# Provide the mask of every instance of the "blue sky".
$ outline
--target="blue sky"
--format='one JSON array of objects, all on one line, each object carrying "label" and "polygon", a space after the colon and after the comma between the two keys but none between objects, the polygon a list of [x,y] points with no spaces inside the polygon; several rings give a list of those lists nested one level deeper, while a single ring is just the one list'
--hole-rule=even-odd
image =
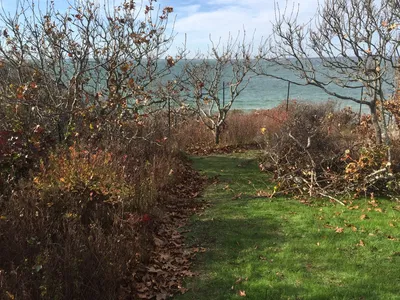
[{"label": "blue sky", "polygon": [[[185,33],[187,37],[187,47],[193,56],[198,50],[206,52],[208,48],[210,35],[216,42],[220,37],[223,41],[230,34],[236,36],[239,32],[243,33],[244,27],[249,37],[254,36],[256,45],[264,37],[270,36],[271,30],[271,23],[274,19],[274,3],[278,2],[282,9],[285,5],[285,1],[273,0],[158,0],[157,4],[162,7],[166,6],[170,6],[174,7],[175,24],[175,31],[177,35],[171,52],[174,53],[176,48],[183,44]],[[300,19],[307,22],[315,13],[315,11],[319,0],[289,0],[289,7],[300,4]],[[7,11],[13,11],[17,0],[0,0],[3,8]],[[55,0],[56,7],[60,10],[64,10],[68,5],[68,0]],[[118,3],[121,0],[111,0],[110,2]],[[46,0],[39,1],[45,3]],[[146,4],[146,0],[142,1]]]},{"label": "blue sky", "polygon": [[[175,30],[178,34],[176,41],[178,44],[183,42],[185,32],[187,35],[188,47],[192,53],[197,50],[206,51],[208,47],[210,33],[213,40],[217,40],[221,37],[223,41],[230,33],[235,36],[239,32],[243,32],[243,27],[249,37],[254,36],[256,44],[261,41],[262,37],[270,36],[272,27],[271,23],[275,17],[274,4],[277,1],[271,0],[188,0],[184,1],[176,0],[159,0],[160,6],[169,5],[174,7],[176,15],[176,19]],[[297,7],[300,1],[300,13],[299,18],[304,21],[307,21],[315,14],[318,0],[292,0],[289,4],[290,8],[294,3]],[[278,1],[282,9],[285,5],[285,1]]]}]

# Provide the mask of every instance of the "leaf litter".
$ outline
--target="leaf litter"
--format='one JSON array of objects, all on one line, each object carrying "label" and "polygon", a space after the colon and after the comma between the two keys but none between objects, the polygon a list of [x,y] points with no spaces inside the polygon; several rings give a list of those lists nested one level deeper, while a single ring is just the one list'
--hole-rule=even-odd
[{"label": "leaf litter", "polygon": [[184,293],[188,290],[183,287],[183,281],[185,277],[191,277],[195,275],[190,269],[192,260],[197,253],[206,252],[205,248],[194,247],[190,248],[185,245],[183,230],[179,230],[185,226],[190,216],[203,211],[207,205],[204,201],[195,200],[205,185],[206,179],[188,165],[185,165],[182,172],[178,176],[179,184],[175,184],[171,187],[166,187],[161,202],[161,210],[151,227],[151,236],[153,246],[148,261],[143,263],[142,267],[133,275],[133,284],[131,287],[131,293],[135,298],[142,299],[151,299],[162,300],[170,297],[177,293]]}]

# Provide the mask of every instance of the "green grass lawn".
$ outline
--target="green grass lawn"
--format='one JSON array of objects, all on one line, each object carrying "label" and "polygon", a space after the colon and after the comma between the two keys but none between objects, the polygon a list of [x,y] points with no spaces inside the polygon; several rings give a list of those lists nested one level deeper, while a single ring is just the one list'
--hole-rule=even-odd
[{"label": "green grass lawn", "polygon": [[194,218],[188,228],[187,244],[206,248],[206,253],[199,253],[194,264],[194,270],[200,275],[187,281],[188,292],[175,298],[180,299],[288,299],[400,299],[400,203],[379,199],[374,202],[369,199],[355,200],[345,208],[327,200],[316,200],[311,203],[305,204],[291,198],[262,198],[256,197],[258,191],[267,188],[269,184],[267,176],[258,171],[257,161],[243,155],[193,157],[194,167],[210,177],[216,177],[216,182],[208,187],[203,196],[212,204],[203,214]]}]

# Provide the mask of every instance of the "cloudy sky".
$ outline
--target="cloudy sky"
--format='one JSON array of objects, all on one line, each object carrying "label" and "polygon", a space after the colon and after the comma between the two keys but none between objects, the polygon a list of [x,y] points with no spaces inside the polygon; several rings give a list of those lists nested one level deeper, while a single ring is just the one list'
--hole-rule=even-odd
[{"label": "cloudy sky", "polygon": [[[205,52],[208,48],[210,35],[215,42],[220,38],[223,40],[230,34],[236,36],[238,32],[243,33],[243,29],[247,31],[247,36],[252,37],[254,33],[255,42],[258,43],[262,38],[270,35],[271,31],[271,22],[274,22],[275,14],[274,7],[277,2],[282,9],[285,7],[286,0],[158,0],[156,4],[162,8],[166,6],[172,6],[174,9],[175,25],[175,31],[177,35],[175,39],[174,49],[182,45],[186,33],[187,39],[187,47],[193,55],[199,50]],[[289,0],[288,7],[299,6],[299,18],[303,21],[308,21],[315,13],[318,2],[318,0]],[[12,12],[15,6],[16,0],[0,0],[4,9]],[[59,10],[64,10],[68,5],[68,1],[64,0],[55,0],[55,4]],[[121,0],[111,0],[117,3]],[[43,3],[47,0],[39,0]]]},{"label": "cloudy sky", "polygon": [[[175,8],[176,17],[175,30],[178,34],[176,41],[182,44],[186,32],[188,48],[192,51],[199,49],[203,51],[207,49],[210,35],[213,40],[224,39],[230,34],[236,35],[245,29],[249,37],[254,36],[256,43],[271,34],[272,23],[275,18],[275,13],[274,6],[277,1],[282,10],[285,6],[285,1],[267,0],[163,0],[159,0],[159,4],[164,5],[169,5]],[[289,2],[290,9],[294,3],[296,9],[299,4],[300,13],[299,18],[307,22],[314,15],[317,6],[318,0],[293,0]]]}]

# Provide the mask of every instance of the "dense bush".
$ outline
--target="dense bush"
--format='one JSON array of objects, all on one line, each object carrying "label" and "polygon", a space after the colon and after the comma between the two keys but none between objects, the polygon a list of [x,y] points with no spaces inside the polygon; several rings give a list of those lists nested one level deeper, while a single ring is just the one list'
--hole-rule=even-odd
[{"label": "dense bush", "polygon": [[[280,126],[287,116],[285,106],[281,105],[273,109],[249,111],[232,110],[227,117],[223,126],[221,126],[221,136],[219,148],[224,149],[227,147],[237,147],[256,146],[263,140],[263,134],[267,131],[271,133],[277,131]],[[174,118],[173,128],[171,137],[178,148],[183,149],[201,154],[201,150],[207,152],[215,148],[215,138],[207,127],[203,126],[202,122],[195,114],[188,112],[182,113]]]},{"label": "dense bush", "polygon": [[0,255],[0,299],[123,299],[135,296],[135,275],[148,261],[153,249],[153,236],[165,192],[176,183],[175,175],[182,166],[181,159],[170,146],[167,139],[168,127],[162,108],[173,89],[162,80],[178,60],[166,55],[174,35],[168,28],[168,16],[173,10],[171,6],[154,12],[154,1],[150,0],[142,8],[133,1],[124,1],[117,7],[104,8],[91,1],[82,1],[63,12],[57,11],[53,1],[38,5],[24,0],[19,2],[15,15],[0,13],[2,28],[0,36]]},{"label": "dense bush", "polygon": [[389,163],[387,147],[376,146],[373,141],[373,136],[369,137],[371,125],[370,118],[364,116],[360,122],[356,115],[348,108],[337,111],[333,103],[319,104],[301,103],[292,103],[289,110],[287,119],[283,122],[278,132],[271,133],[265,132],[263,144],[264,152],[260,166],[262,170],[272,171],[277,182],[275,191],[317,195],[368,194],[372,192],[383,195],[390,195],[398,191],[398,187],[395,183],[396,176]]},{"label": "dense bush", "polygon": [[114,299],[118,296],[134,293],[132,276],[140,265],[148,260],[153,240],[148,215],[151,215],[159,197],[159,192],[174,181],[168,174],[171,170],[179,168],[179,159],[164,148],[147,149],[146,156],[153,156],[146,161],[139,147],[133,147],[123,155],[117,156],[112,152],[99,149],[95,151],[81,143],[76,143],[67,148],[60,148],[51,152],[47,159],[41,161],[39,171],[18,182],[9,198],[1,201],[0,236],[0,269],[2,273],[3,297],[8,293],[16,298],[33,299]]}]

